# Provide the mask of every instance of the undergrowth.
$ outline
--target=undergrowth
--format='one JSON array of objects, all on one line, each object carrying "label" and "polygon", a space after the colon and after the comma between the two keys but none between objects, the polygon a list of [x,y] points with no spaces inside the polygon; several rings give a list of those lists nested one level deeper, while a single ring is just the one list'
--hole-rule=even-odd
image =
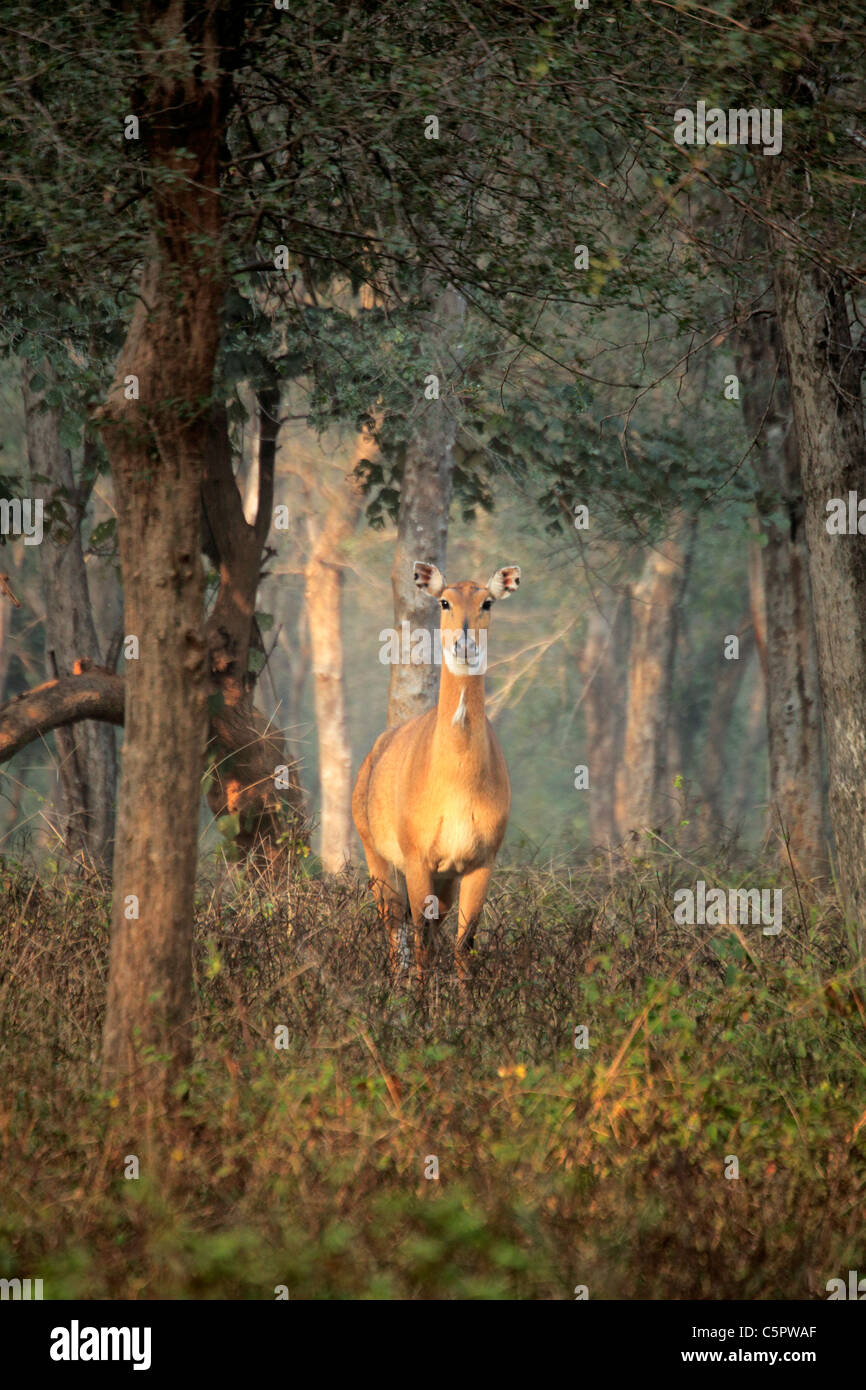
[{"label": "undergrowth", "polygon": [[109,896],[102,886],[73,879],[42,881],[23,865],[7,862],[0,871],[0,1277],[42,1278],[47,1298],[268,1298],[283,1286],[291,1298],[570,1299],[584,1285],[591,1298],[825,1298],[826,1280],[866,1266],[866,1016],[851,977],[851,946],[832,900],[804,905],[789,887],[781,935],[765,937],[759,927],[687,927],[672,920],[673,891],[691,872],[674,856],[617,873],[500,871],[487,908],[471,1001],[462,996],[444,944],[424,998],[389,976],[384,945],[364,883],[294,876],[284,884],[248,883],[237,873],[200,893],[195,931],[196,1051],[178,1114],[146,1113],[132,1131],[115,1098],[99,1090],[99,1050],[108,961]]}]

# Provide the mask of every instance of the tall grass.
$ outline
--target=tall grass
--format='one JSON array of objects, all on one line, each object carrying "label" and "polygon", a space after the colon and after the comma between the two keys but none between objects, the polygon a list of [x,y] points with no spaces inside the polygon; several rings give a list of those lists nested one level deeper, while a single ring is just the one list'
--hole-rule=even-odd
[{"label": "tall grass", "polygon": [[0,1277],[42,1277],[47,1298],[271,1298],[284,1285],[292,1298],[572,1298],[585,1285],[591,1298],[823,1298],[827,1279],[866,1266],[866,1017],[851,979],[848,941],[832,901],[805,908],[789,890],[782,935],[765,938],[758,927],[682,927],[672,920],[673,888],[692,872],[671,856],[609,876],[505,870],[498,878],[488,907],[471,1002],[462,997],[445,947],[423,998],[389,978],[384,945],[363,883],[294,876],[281,885],[231,878],[201,893],[196,926],[197,1043],[195,1060],[177,1114],[145,1113],[133,1128],[114,1098],[99,1091],[98,1058],[108,955],[109,901],[104,888],[77,880],[41,882],[25,866],[5,863],[0,902]]}]

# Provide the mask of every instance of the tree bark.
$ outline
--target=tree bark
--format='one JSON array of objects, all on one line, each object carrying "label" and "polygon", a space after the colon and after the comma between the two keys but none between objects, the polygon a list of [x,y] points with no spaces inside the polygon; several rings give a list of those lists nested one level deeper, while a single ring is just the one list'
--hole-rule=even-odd
[{"label": "tree bark", "polygon": [[348,729],[342,615],[343,564],[342,549],[355,530],[363,505],[363,488],[357,470],[359,463],[374,456],[377,448],[371,435],[365,432],[360,436],[349,468],[315,540],[306,571],[306,599],[311,647],[321,795],[321,860],[326,873],[337,874],[351,859],[353,836],[351,809],[352,783],[352,757]]},{"label": "tree bark", "polygon": [[616,817],[620,835],[661,825],[671,816],[675,803],[664,787],[667,768],[667,735],[679,609],[690,565],[696,523],[693,519],[678,517],[670,537],[661,541],[648,555],[640,581],[631,588],[631,639],[628,676],[628,697],[622,762],[617,772]]},{"label": "tree bark", "polygon": [[101,418],[115,489],[127,635],[138,638],[139,656],[126,662],[126,728],[116,834],[111,956],[103,1044],[103,1083],[110,1088],[134,1081],[137,1089],[164,1097],[192,1052],[192,936],[199,802],[206,731],[207,676],[203,630],[203,575],[201,561],[201,489],[223,293],[219,168],[229,87],[226,71],[227,22],[235,20],[227,6],[207,6],[188,16],[183,6],[144,5],[137,38],[143,57],[141,126],[149,158],[153,231],[135,309]]},{"label": "tree bark", "polygon": [[866,495],[866,445],[861,388],[862,354],[853,347],[844,279],[839,272],[830,273],[799,254],[781,214],[769,234],[773,257],[777,312],[791,388],[803,486],[805,521],[829,773],[829,806],[844,905],[849,918],[857,924],[860,959],[866,955],[866,629],[866,542],[861,535],[830,535],[826,529],[828,500]]},{"label": "tree bark", "polygon": [[790,393],[775,314],[753,314],[738,328],[735,345],[737,372],[743,387],[743,410],[748,431],[755,440],[754,465],[758,486],[756,498],[760,530],[766,542],[758,549],[762,578],[764,628],[761,634],[762,668],[766,684],[771,830],[780,841],[780,858],[784,869],[791,865],[803,880],[821,880],[828,874],[827,841],[824,813],[821,704],[803,511],[803,494],[797,433],[791,410]]},{"label": "tree bark", "polygon": [[[453,407],[442,388],[447,382],[448,349],[452,359],[456,356],[454,338],[461,331],[465,310],[463,298],[449,285],[436,297],[433,312],[439,328],[431,334],[432,351],[429,372],[439,375],[440,399],[424,400],[413,438],[407,447],[401,485],[396,544],[392,574],[395,628],[399,634],[405,621],[412,631],[426,627],[432,638],[439,625],[436,607],[414,584],[413,565],[415,559],[435,563],[444,574],[457,423]],[[391,666],[388,700],[388,727],[396,726],[436,705],[440,673],[435,662],[423,664],[396,663]]]},{"label": "tree bark", "polygon": [[[112,547],[106,546],[106,553],[88,553],[84,558],[95,627],[103,655],[101,663],[115,670],[122,646],[123,630],[123,595],[115,556],[111,552]],[[97,478],[92,495],[92,523],[94,528],[115,518],[111,476]]]},{"label": "tree bark", "polygon": [[[33,494],[44,497],[46,515],[51,518],[39,553],[45,613],[45,673],[48,678],[71,675],[77,661],[101,662],[81,539],[84,506],[75,482],[70,454],[60,441],[60,409],[45,407],[45,391],[31,389],[32,370],[26,368],[22,377],[28,459]],[[103,868],[108,864],[113,837],[117,772],[114,731],[105,725],[87,721],[75,726],[61,726],[56,733],[62,813],[61,836],[70,853]],[[47,362],[41,375],[54,379]]]},{"label": "tree bark", "polygon": [[286,693],[286,747],[290,764],[294,767],[298,784],[298,813],[306,823],[309,818],[306,793],[302,779],[303,755],[301,729],[304,688],[310,668],[311,652],[306,607],[306,603],[302,602],[298,610],[291,615],[295,635],[292,639],[284,628],[279,635],[279,647],[285,659],[287,668]]}]

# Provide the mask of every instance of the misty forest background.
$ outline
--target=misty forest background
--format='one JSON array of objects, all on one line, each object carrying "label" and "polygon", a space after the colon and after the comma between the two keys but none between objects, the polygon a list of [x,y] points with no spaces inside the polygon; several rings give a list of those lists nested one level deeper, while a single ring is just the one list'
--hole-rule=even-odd
[{"label": "misty forest background", "polygon": [[[627,523],[605,522],[601,494],[587,489],[574,504],[588,507],[587,530],[578,532],[569,518],[554,530],[538,499],[549,483],[507,460],[490,459],[489,510],[479,504],[470,515],[456,502],[449,521],[446,575],[484,581],[501,560],[520,562],[523,578],[519,605],[499,606],[489,645],[488,701],[509,756],[513,807],[506,842],[516,861],[573,866],[619,839],[591,817],[591,794],[575,787],[575,767],[585,764],[592,783],[616,776],[587,729],[586,709],[612,700],[624,725],[628,683],[591,689],[609,634],[607,609],[615,613],[654,551],[635,542]],[[748,579],[759,559],[749,497],[701,518],[682,605],[668,613],[677,645],[666,707],[669,743],[657,804],[658,820],[679,843],[702,844],[715,856],[724,842],[745,863],[779,840],[769,799],[765,698],[751,605],[762,597]],[[269,659],[258,682],[257,702],[272,726],[284,732],[312,825],[308,841],[317,857],[321,847],[321,786],[305,571],[329,506],[344,490],[355,444],[334,430],[317,437],[302,421],[288,421],[279,434],[274,499],[288,511],[288,532],[271,534],[275,552],[257,595],[259,620]],[[394,628],[391,580],[396,528],[388,517],[379,529],[359,525],[340,547],[347,728],[353,772],[385,724],[390,667],[380,661],[382,630]],[[17,754],[4,768],[3,847],[68,867],[64,794],[58,754],[48,739]],[[7,571],[22,608],[6,607],[3,699],[11,699],[40,680],[44,669],[44,597],[38,546],[9,545]],[[99,478],[83,521],[84,557],[101,649],[107,650],[122,608],[118,563],[112,539],[111,480]],[[734,467],[749,445],[740,404],[723,399],[724,379],[735,367],[722,345],[711,368],[716,390],[675,404],[670,418],[706,412],[706,439],[724,422],[722,465]],[[4,382],[4,461],[22,476],[28,468],[19,378],[7,373]],[[221,825],[203,805],[200,826],[201,859],[213,874],[231,856],[236,824]],[[239,430],[239,466],[254,495],[255,428]],[[361,848],[350,826],[331,849],[333,867],[347,851],[363,867]],[[724,657],[726,636],[739,637],[739,660]],[[563,428],[562,451],[580,454],[586,440],[566,444]],[[547,430],[558,436],[557,421],[546,419]],[[628,663],[621,634],[619,664]],[[295,414],[289,392],[283,410]],[[603,549],[593,542],[603,527]],[[595,429],[591,419],[573,428]]]},{"label": "misty forest background", "polygon": [[[866,573],[862,536],[828,533],[826,502],[866,489],[863,185],[865,24],[855,7],[782,6],[397,4],[95,4],[48,15],[10,0],[0,4],[0,503],[45,498],[43,543],[7,535],[0,550],[0,1022],[3,1172],[0,1276],[43,1277],[55,1297],[575,1297],[826,1297],[827,1280],[861,1266],[866,1192],[866,793]],[[357,767],[380,731],[432,704],[439,672],[381,664],[383,629],[438,625],[437,608],[412,588],[412,560],[434,560],[452,582],[520,564],[521,592],[493,613],[486,700],[512,776],[512,816],[485,913],[471,1002],[458,991],[447,946],[425,993],[391,977],[348,807]],[[672,894],[700,878],[715,885],[784,889],[784,931],[768,939],[753,924],[678,925]],[[675,112],[697,105],[783,112],[784,145],[675,143]]]}]

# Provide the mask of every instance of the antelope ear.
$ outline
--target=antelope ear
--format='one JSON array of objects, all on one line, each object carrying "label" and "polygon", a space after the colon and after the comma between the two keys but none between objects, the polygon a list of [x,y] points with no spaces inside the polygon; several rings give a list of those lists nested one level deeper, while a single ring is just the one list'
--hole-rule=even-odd
[{"label": "antelope ear", "polygon": [[491,578],[486,587],[494,599],[504,599],[517,590],[520,583],[520,567],[515,565],[501,567]]},{"label": "antelope ear", "polygon": [[435,598],[441,594],[446,586],[444,577],[436,566],[430,563],[415,561],[414,566],[414,581],[417,588]]}]

